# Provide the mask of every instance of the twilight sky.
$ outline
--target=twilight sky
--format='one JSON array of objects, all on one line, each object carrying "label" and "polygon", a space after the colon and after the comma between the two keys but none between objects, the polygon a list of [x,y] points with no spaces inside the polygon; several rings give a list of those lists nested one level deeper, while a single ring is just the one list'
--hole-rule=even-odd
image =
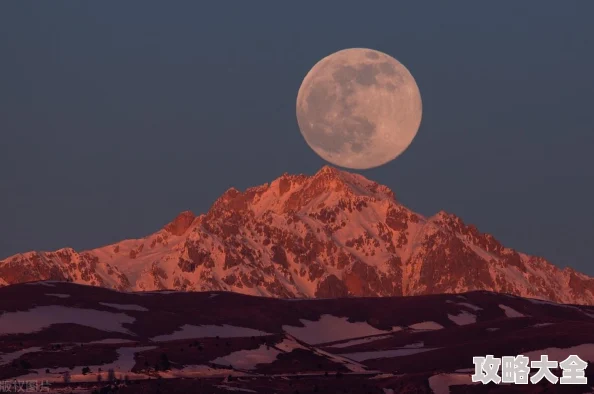
[{"label": "twilight sky", "polygon": [[186,2],[0,2],[0,258],[33,249],[50,250],[68,246],[82,250],[153,233],[184,209],[202,213],[230,186],[242,189],[271,181],[285,172],[313,174],[325,163],[306,144],[299,131],[295,115],[295,100],[303,77],[318,60],[338,50],[351,47],[368,47],[387,53],[402,62],[416,78],[423,100],[423,119],[419,133],[406,153],[385,166],[359,173],[392,188],[402,203],[427,217],[443,209],[493,235],[509,246],[594,275],[594,100],[594,1],[550,0],[479,2],[471,1],[381,2],[387,7],[371,7],[362,2],[242,2],[238,1]]}]

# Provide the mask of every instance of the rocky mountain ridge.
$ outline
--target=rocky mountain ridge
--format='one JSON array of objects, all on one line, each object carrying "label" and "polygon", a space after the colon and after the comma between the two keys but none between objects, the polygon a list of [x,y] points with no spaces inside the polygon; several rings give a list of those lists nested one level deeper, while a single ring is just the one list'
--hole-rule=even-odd
[{"label": "rocky mountain ridge", "polygon": [[128,291],[173,290],[202,291],[225,290],[246,294],[286,298],[313,297],[324,298],[348,296],[387,296],[450,293],[485,290],[575,304],[594,304],[594,279],[568,268],[560,269],[540,257],[530,256],[505,247],[491,235],[482,233],[456,216],[445,212],[426,218],[400,204],[391,190],[362,176],[325,166],[313,176],[285,174],[270,183],[241,191],[231,188],[220,197],[206,214],[197,216],[190,212],[183,212],[164,228],[144,238],[129,240],[87,251],[78,252],[70,248],[49,252],[30,252],[16,255],[0,261],[0,285],[42,280],[61,280]]}]

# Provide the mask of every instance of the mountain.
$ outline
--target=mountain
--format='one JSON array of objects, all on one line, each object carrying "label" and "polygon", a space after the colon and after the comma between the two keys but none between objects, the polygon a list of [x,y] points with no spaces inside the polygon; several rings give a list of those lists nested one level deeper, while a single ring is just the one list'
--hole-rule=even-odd
[{"label": "mountain", "polygon": [[0,262],[0,285],[42,280],[62,280],[126,291],[145,291],[166,289],[204,291],[223,290],[246,294],[286,298],[314,297],[325,298],[348,296],[391,296],[465,292],[475,290],[486,290],[573,304],[594,304],[594,279],[568,268],[560,269],[540,257],[530,256],[505,247],[491,235],[480,233],[475,226],[466,224],[454,215],[442,212],[427,218],[413,212],[398,202],[391,190],[361,176],[326,166],[313,176],[284,174],[271,183],[241,191],[232,188],[225,192],[204,215],[196,216],[190,212],[184,212],[160,230],[144,238],[124,241],[97,249],[80,252],[67,248],[51,252],[31,252],[12,256]]},{"label": "mountain", "polygon": [[[577,355],[585,362],[594,362],[594,307],[558,304],[485,291],[404,297],[358,297],[327,299],[282,299],[249,296],[230,292],[119,292],[103,288],[60,282],[46,281],[0,287],[0,382],[37,381],[56,393],[212,393],[247,392],[264,394],[283,393],[349,393],[353,394],[426,393],[592,393],[594,369],[587,367],[585,373],[589,384],[571,385],[550,384],[547,380],[523,385],[472,383],[473,357],[491,355],[497,357],[523,355],[533,361],[545,353],[551,361],[563,362],[569,355]],[[560,369],[551,369],[554,375],[561,377]]]}]

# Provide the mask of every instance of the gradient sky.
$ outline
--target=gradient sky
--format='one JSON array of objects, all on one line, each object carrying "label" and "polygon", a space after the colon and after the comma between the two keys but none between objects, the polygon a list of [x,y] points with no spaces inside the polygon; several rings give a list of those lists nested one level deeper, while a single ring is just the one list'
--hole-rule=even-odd
[{"label": "gradient sky", "polygon": [[202,213],[231,185],[240,189],[268,182],[285,172],[313,174],[325,163],[307,146],[298,129],[295,114],[295,99],[302,79],[316,62],[328,54],[348,47],[367,47],[386,52],[406,65],[416,79],[423,98],[423,121],[417,138],[402,156],[385,166],[360,173],[390,187],[403,204],[427,217],[445,209],[522,252],[544,256],[559,267],[569,266],[594,275],[594,49],[594,1],[505,1],[489,2],[466,1],[380,2],[386,7],[372,7],[363,2],[229,2],[0,2],[0,258],[29,250],[50,250],[68,246],[83,250],[155,232],[184,209]]}]

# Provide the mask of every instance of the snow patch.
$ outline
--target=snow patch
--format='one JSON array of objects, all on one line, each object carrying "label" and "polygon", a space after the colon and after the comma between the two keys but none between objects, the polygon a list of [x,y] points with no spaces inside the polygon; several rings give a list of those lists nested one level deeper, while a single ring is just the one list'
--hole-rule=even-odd
[{"label": "snow patch", "polygon": [[51,296],[61,298],[69,298],[70,296],[69,294],[51,293],[47,293],[44,295],[49,296]]},{"label": "snow patch", "polygon": [[498,306],[503,310],[508,318],[513,318],[524,317],[526,316],[510,307],[505,305],[499,304]]},{"label": "snow patch", "polygon": [[135,364],[135,355],[141,352],[156,349],[156,346],[147,346],[143,347],[122,347],[117,350],[118,355],[118,359],[111,363],[100,366],[104,371],[111,369],[113,369],[118,372],[125,372],[131,370]]},{"label": "snow patch", "polygon": [[248,389],[236,387],[225,385],[218,385],[214,387],[218,387],[224,389],[228,391],[232,391],[245,392],[256,393],[256,391]]},{"label": "snow patch", "polygon": [[[318,321],[312,321],[301,319],[300,320],[305,327],[283,326],[283,330],[298,339],[308,344],[318,344],[371,336],[381,334],[385,334],[387,331],[377,329],[365,322],[349,322],[347,317],[338,317],[326,314],[321,316]],[[394,330],[399,330],[399,327],[395,327]]]},{"label": "snow patch", "polygon": [[350,340],[348,341],[335,344],[329,346],[327,347],[334,348],[345,348],[361,344],[373,342],[384,339],[390,338],[392,336],[388,334],[389,335],[380,335],[367,337],[359,339]]},{"label": "snow patch", "polygon": [[469,313],[463,310],[460,314],[456,315],[452,315],[448,314],[448,317],[451,321],[460,326],[463,325],[473,324],[476,323],[476,319],[477,319],[476,315]]},{"label": "snow patch", "polygon": [[546,322],[544,323],[538,323],[532,326],[535,327],[542,327],[551,325],[554,323]]},{"label": "snow patch", "polygon": [[310,302],[321,301],[331,299],[329,298],[325,298],[319,297],[317,298],[283,298],[282,301],[289,302],[300,302],[305,301]]},{"label": "snow patch", "polygon": [[347,368],[352,372],[357,373],[374,373],[378,371],[371,371],[367,370],[366,366],[354,360],[347,358],[343,357],[340,355],[335,354],[324,351],[318,348],[314,348],[312,349],[315,354],[329,358],[333,362],[344,365]]},{"label": "snow patch", "polygon": [[134,343],[135,341],[127,339],[111,338],[106,338],[108,339],[104,339],[90,342],[84,344],[117,344],[130,343]]},{"label": "snow patch", "polygon": [[282,353],[273,347],[262,345],[258,349],[252,350],[243,350],[237,351],[225,356],[216,358],[212,363],[220,365],[233,367],[233,368],[249,370],[254,369],[259,364],[268,364],[276,360],[277,356]]},{"label": "snow patch", "polygon": [[566,306],[551,301],[540,299],[531,298],[525,298],[532,303],[536,304],[549,305],[562,307]]},{"label": "snow patch", "polygon": [[580,306],[570,305],[560,304],[545,300],[537,299],[529,299],[527,300],[535,304],[540,304],[547,305],[564,308],[576,310],[587,316],[591,318],[594,318],[594,313],[583,306],[579,307]]},{"label": "snow patch", "polygon": [[12,353],[8,353],[0,354],[0,366],[8,364],[15,360],[19,358],[23,355],[29,353],[37,352],[41,350],[43,348],[39,347],[31,347],[29,348],[23,349]]},{"label": "snow patch", "polygon": [[19,377],[19,380],[29,380],[42,379],[51,382],[59,382],[63,381],[63,372],[69,371],[72,382],[93,382],[97,381],[98,369],[101,368],[104,381],[105,380],[107,371],[113,369],[116,375],[127,375],[130,379],[139,378],[147,378],[142,374],[137,374],[130,372],[135,364],[135,355],[141,352],[155,349],[155,346],[147,347],[124,347],[117,349],[118,357],[114,362],[105,364],[93,365],[89,365],[91,372],[83,375],[82,371],[87,365],[83,366],[77,366],[72,370],[63,367],[61,368],[50,369],[48,374],[45,368],[30,371],[31,373]]},{"label": "snow patch", "polygon": [[138,305],[130,304],[115,304],[111,303],[99,302],[99,304],[105,306],[120,310],[129,311],[144,311],[142,312],[150,311],[146,308]]},{"label": "snow patch", "polygon": [[301,345],[294,339],[289,337],[290,338],[285,338],[282,342],[275,345],[274,346],[278,349],[284,352],[289,353],[296,349],[306,349],[305,347]]},{"label": "snow patch", "polygon": [[39,331],[54,324],[76,324],[94,328],[104,331],[118,332],[130,334],[130,331],[124,328],[122,324],[130,324],[134,322],[134,318],[122,313],[117,313],[101,311],[96,310],[53,305],[51,306],[39,306],[26,311],[8,312],[0,315],[0,335],[16,334],[21,333],[31,333]]},{"label": "snow patch", "polygon": [[424,342],[420,341],[422,342],[411,343],[413,344],[408,344],[402,347],[405,348],[422,348],[424,346]]},{"label": "snow patch", "polygon": [[151,339],[153,342],[161,342],[186,339],[201,338],[214,337],[218,336],[223,338],[262,336],[272,335],[272,334],[249,328],[239,327],[227,325],[210,325],[196,326],[186,324],[181,327],[175,333],[157,336]]},{"label": "snow patch", "polygon": [[237,376],[246,376],[247,374],[226,368],[212,368],[201,363],[200,365],[186,365],[181,369],[174,369],[164,372],[159,372],[159,375],[163,378],[191,378],[208,377]]},{"label": "snow patch", "polygon": [[408,327],[412,329],[414,330],[425,331],[426,331],[443,329],[444,327],[437,323],[432,321],[425,321],[427,322],[422,322],[413,324]]},{"label": "snow patch", "polygon": [[437,348],[402,348],[398,349],[386,350],[381,351],[359,352],[355,353],[343,354],[341,355],[343,356],[356,361],[360,362],[368,360],[399,357],[435,350]]},{"label": "snow patch", "polygon": [[582,311],[582,313],[591,318],[594,318],[594,313],[586,312],[587,311]]},{"label": "snow patch", "polygon": [[480,382],[472,382],[471,374],[458,374],[452,373],[450,374],[442,374],[434,375],[429,378],[429,385],[432,390],[434,394],[450,394],[450,386],[457,385],[468,385],[477,384]]},{"label": "snow patch", "polygon": [[391,373],[382,373],[375,376],[369,378],[370,380],[379,379],[383,379],[395,377],[397,375],[395,375]]},{"label": "snow patch", "polygon": [[50,287],[55,287],[55,285],[49,282],[41,281],[37,281],[39,282],[28,282],[24,284],[29,285],[38,285]]},{"label": "snow patch", "polygon": [[523,355],[532,359],[540,359],[540,356],[545,354],[549,356],[549,360],[556,361],[560,362],[564,360],[570,355],[578,355],[582,360],[592,362],[594,361],[594,344],[589,343],[579,345],[567,348],[549,348],[541,350],[537,350],[524,353]]},{"label": "snow patch", "polygon": [[475,311],[483,310],[482,309],[482,308],[472,304],[465,302],[458,302],[457,305],[466,307]]}]

